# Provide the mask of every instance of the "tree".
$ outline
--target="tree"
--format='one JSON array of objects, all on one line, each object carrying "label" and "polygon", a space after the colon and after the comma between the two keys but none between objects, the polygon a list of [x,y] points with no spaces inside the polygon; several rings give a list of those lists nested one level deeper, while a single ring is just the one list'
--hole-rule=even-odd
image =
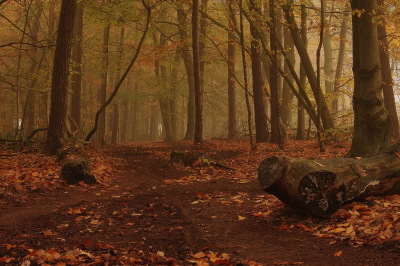
[{"label": "tree", "polygon": [[[109,22],[103,29],[103,45],[101,71],[101,86],[99,90],[98,97],[98,101],[99,105],[103,105],[105,103],[107,96],[108,73],[109,63],[109,42],[110,28],[111,26]],[[97,139],[98,142],[105,142],[106,126],[106,113],[105,111],[101,113],[99,120]]]},{"label": "tree", "polygon": [[[229,13],[228,18],[229,23],[228,40],[228,137],[231,138],[235,137],[237,133],[236,130],[237,125],[236,124],[236,100],[235,83],[236,85],[235,76],[235,34],[234,30],[235,28],[234,15],[234,11],[229,7]],[[232,4],[232,0],[227,3],[231,6]]]},{"label": "tree", "polygon": [[54,59],[52,81],[52,90],[51,101],[50,118],[46,146],[45,150],[54,155],[63,145],[63,141],[66,129],[67,111],[67,94],[69,71],[69,67],[71,52],[71,44],[77,4],[77,0],[62,0],[55,53]]},{"label": "tree", "polygon": [[[296,139],[301,140],[305,139],[305,111],[304,107],[300,104],[300,98],[298,101],[297,126],[297,132]],[[306,50],[308,45],[307,34],[307,9],[303,3],[301,6],[301,26],[300,31],[301,37],[306,48]],[[300,82],[303,87],[307,86],[306,85],[307,79],[305,72],[304,67],[302,62],[300,62]]]},{"label": "tree", "polygon": [[202,107],[203,103],[203,92],[201,84],[200,56],[199,51],[199,0],[194,0],[192,8],[193,12],[192,13],[192,33],[193,57],[194,75],[195,97],[195,111],[196,109],[195,116],[195,125],[194,144],[201,144],[203,141],[203,111]]},{"label": "tree", "polygon": [[76,17],[75,34],[75,45],[72,56],[73,61],[72,78],[71,77],[72,83],[72,89],[73,93],[71,99],[71,116],[79,127],[81,127],[81,109],[82,87],[82,63],[83,51],[82,47],[83,33],[83,5],[79,3]]},{"label": "tree", "polygon": [[270,17],[272,26],[270,38],[270,48],[273,53],[274,60],[270,62],[270,90],[271,100],[270,98],[271,106],[271,142],[281,145],[281,139],[279,125],[280,114],[279,109],[279,100],[278,63],[279,65],[278,56],[278,52],[277,41],[278,37],[277,30],[277,19],[278,15],[276,11],[275,2],[274,0],[270,0]]},{"label": "tree", "polygon": [[[261,49],[260,40],[256,30],[254,26],[250,24],[250,30],[252,38],[251,45],[252,74],[253,76],[253,88],[254,110],[255,116],[256,138],[256,142],[267,142],[269,137],[266,113],[264,103],[263,91],[264,81],[262,76],[261,65]],[[251,0],[251,7],[254,7],[254,0]]]},{"label": "tree", "polygon": [[[354,135],[351,147],[348,156],[350,157],[371,155],[390,145],[390,118],[384,106],[382,91],[382,80],[377,27],[373,20],[374,13],[378,9],[377,0],[351,0],[353,15],[352,19],[353,25],[353,61],[354,83],[353,105],[354,113]],[[365,9],[365,12],[360,11]]]},{"label": "tree", "polygon": [[190,53],[190,49],[189,40],[187,32],[188,31],[185,25],[187,25],[186,17],[184,8],[182,3],[177,4],[177,20],[179,25],[180,45],[181,52],[182,58],[184,62],[185,67],[187,76],[189,96],[188,95],[187,114],[187,126],[185,135],[184,139],[188,140],[194,138],[195,124],[195,95],[194,74],[192,57]]},{"label": "tree", "polygon": [[398,139],[400,135],[399,130],[399,125],[396,107],[393,89],[393,82],[390,63],[389,52],[389,46],[387,38],[385,17],[384,15],[383,8],[384,0],[378,0],[378,14],[380,15],[379,20],[377,24],[378,30],[378,36],[380,45],[379,47],[379,51],[381,66],[381,70],[383,85],[384,104],[389,113],[391,120],[391,138]]}]

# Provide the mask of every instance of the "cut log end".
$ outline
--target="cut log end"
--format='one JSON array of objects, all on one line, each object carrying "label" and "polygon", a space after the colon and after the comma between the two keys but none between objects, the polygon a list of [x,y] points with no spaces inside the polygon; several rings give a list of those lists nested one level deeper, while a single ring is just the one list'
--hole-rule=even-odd
[{"label": "cut log end", "polygon": [[88,157],[84,148],[79,145],[68,145],[59,151],[58,158],[60,162],[61,166],[61,176],[67,183],[71,185],[76,184],[82,181],[87,184],[93,184],[97,183],[96,178],[92,173],[89,165],[89,161]]},{"label": "cut log end", "polygon": [[274,182],[278,179],[279,179],[282,174],[282,170],[286,165],[286,159],[283,157],[276,156],[272,156],[272,157],[267,158],[262,161],[258,169],[258,179],[260,186],[264,191],[269,192],[270,189]]},{"label": "cut log end", "polygon": [[93,184],[97,183],[95,176],[91,174],[90,168],[88,166],[85,162],[79,161],[74,161],[74,160],[68,162],[63,165],[61,171],[63,179],[69,184],[71,185],[76,184],[82,181],[87,184]]},{"label": "cut log end", "polygon": [[346,190],[344,185],[337,187],[335,184],[337,177],[334,173],[327,171],[317,171],[306,174],[300,181],[298,188],[300,197],[302,198],[304,204],[308,210],[314,214],[321,216],[330,215],[337,211],[341,207],[346,196]]}]

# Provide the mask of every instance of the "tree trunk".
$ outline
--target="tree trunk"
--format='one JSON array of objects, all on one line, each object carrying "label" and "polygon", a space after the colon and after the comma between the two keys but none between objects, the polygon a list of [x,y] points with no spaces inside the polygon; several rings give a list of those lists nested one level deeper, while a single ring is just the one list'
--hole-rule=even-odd
[{"label": "tree trunk", "polygon": [[172,139],[177,141],[178,137],[177,123],[178,119],[177,117],[178,113],[177,104],[178,97],[177,90],[178,74],[178,70],[180,54],[178,50],[177,48],[177,50],[174,57],[174,62],[172,67],[171,74],[170,85],[171,97],[169,101],[170,109],[171,128],[172,134]]},{"label": "tree trunk", "polygon": [[201,85],[201,73],[200,62],[201,60],[199,52],[199,0],[193,0],[193,4],[192,9],[193,7],[192,20],[192,31],[193,53],[194,76],[195,94],[195,123],[194,144],[199,144],[203,143],[203,89]]},{"label": "tree trunk", "polygon": [[138,94],[139,82],[137,81],[135,82],[134,93],[134,97],[135,97],[133,102],[132,124],[132,141],[136,141],[138,132],[137,118],[138,108],[138,103],[137,98]]},{"label": "tree trunk", "polygon": [[[317,103],[319,103],[321,111],[321,118],[323,123],[324,129],[329,129],[334,127],[332,118],[325,100],[322,90],[318,90],[317,78],[309,55],[303,41],[293,15],[292,4],[293,0],[289,1],[289,3],[285,4],[284,9],[286,19],[290,26],[289,28],[291,32],[293,40],[300,57],[302,63],[309,81],[312,91]],[[321,96],[319,100],[317,95]]]},{"label": "tree trunk", "polygon": [[375,155],[359,159],[353,158],[338,158],[311,160],[300,158],[293,158],[274,156],[265,159],[260,165],[258,171],[258,178],[261,188],[265,191],[276,196],[285,203],[293,207],[305,210],[315,215],[323,216],[332,214],[338,210],[342,205],[352,201],[371,196],[395,194],[400,193],[399,181],[400,161],[398,153],[400,152],[400,145],[399,143]]},{"label": "tree trunk", "polygon": [[[264,81],[262,77],[261,64],[261,50],[260,41],[257,34],[256,29],[252,26],[250,26],[250,30],[252,38],[251,45],[252,72],[253,80],[253,90],[254,110],[255,116],[256,138],[256,142],[267,142],[269,137],[266,113],[265,110],[263,95],[263,91]],[[251,1],[254,2],[254,0]]]},{"label": "tree trunk", "polygon": [[[306,136],[305,133],[305,110],[303,106],[298,102],[297,124],[297,132],[296,139],[299,140],[304,140]],[[306,7],[303,3],[301,6],[301,27],[300,32],[305,48],[307,49],[308,44],[307,29],[307,9]],[[307,81],[304,67],[302,62],[300,62],[300,81],[301,85],[305,88],[306,87],[306,83]]]},{"label": "tree trunk", "polygon": [[112,131],[111,142],[112,144],[116,144],[118,143],[119,127],[119,107],[117,103],[114,103],[113,106],[112,124]]},{"label": "tree trunk", "polygon": [[[234,29],[235,27],[234,20],[234,16],[233,12],[229,12],[229,20],[228,43],[228,138],[234,138],[237,134],[236,129],[237,131],[236,114],[236,96],[235,87],[236,83],[235,78],[235,33]],[[230,0],[229,4],[232,4],[232,0]]]},{"label": "tree trunk", "polygon": [[[110,27],[110,23],[104,27],[103,38],[103,42],[102,65],[102,72],[101,79],[102,81],[98,96],[98,103],[101,107],[106,101],[107,95],[107,86],[109,62],[109,41]],[[101,142],[105,141],[106,125],[106,110],[99,115],[99,126],[97,137],[97,142]]]},{"label": "tree trunk", "polygon": [[[169,102],[169,98],[164,95],[161,94],[163,93],[159,93],[159,101],[162,118],[164,127],[163,128],[165,135],[164,141],[169,142],[174,140],[172,136],[170,109]],[[160,67],[161,77],[161,85],[162,89],[167,89],[167,76],[166,69],[165,65]]]},{"label": "tree trunk", "polygon": [[[282,97],[282,103],[280,107],[280,111],[281,117],[283,123],[287,128],[292,122],[292,104],[294,95],[291,90],[288,83],[289,82],[293,83],[294,79],[292,75],[289,74],[288,77],[289,81],[285,80],[283,84]],[[289,58],[289,61],[295,66],[295,61],[294,46],[293,41],[291,37],[289,29],[285,27],[284,32],[284,41],[285,49]],[[286,73],[290,73],[289,66],[285,60],[284,71]]]},{"label": "tree trunk", "polygon": [[187,126],[185,135],[184,139],[188,140],[192,140],[194,138],[195,124],[195,101],[194,90],[195,92],[194,85],[194,73],[193,66],[192,57],[190,53],[190,49],[189,40],[187,32],[187,28],[184,26],[188,24],[187,22],[184,8],[182,4],[177,5],[177,16],[178,24],[180,25],[179,30],[181,45],[181,54],[184,61],[187,77],[189,93],[188,99],[187,110],[188,110],[187,115]]},{"label": "tree trunk", "polygon": [[350,14],[351,13],[348,13],[344,14],[342,23],[341,27],[340,38],[340,43],[338,57],[336,70],[334,88],[334,93],[335,93],[332,105],[332,110],[333,114],[335,114],[339,111],[338,105],[339,101],[340,81],[342,74],[343,70],[346,48],[347,38],[346,40],[347,34],[347,27]]},{"label": "tree trunk", "polygon": [[270,48],[273,54],[274,60],[270,62],[270,93],[271,99],[270,97],[271,109],[271,143],[281,144],[280,138],[279,125],[279,99],[278,76],[278,63],[279,65],[278,57],[277,38],[278,40],[277,27],[277,15],[275,11],[275,0],[270,0],[270,16],[272,27],[270,37]]},{"label": "tree trunk", "polygon": [[74,32],[75,38],[75,47],[73,51],[72,60],[74,61],[72,71],[72,75],[71,79],[72,83],[72,91],[73,93],[71,99],[71,116],[79,127],[81,127],[81,108],[82,86],[82,56],[83,52],[82,48],[83,32],[83,7],[80,3],[77,11],[76,24]]},{"label": "tree trunk", "polygon": [[[329,21],[328,23],[326,18],[324,25],[323,45],[324,53],[324,66],[323,66],[325,77],[325,90],[326,94],[330,94],[333,93],[334,89],[334,80],[333,73],[334,75],[333,64],[333,58],[332,45],[330,27]],[[327,10],[327,7],[328,1],[325,1],[324,6],[325,4],[325,10]],[[332,5],[334,5],[334,1],[332,1]]]},{"label": "tree trunk", "polygon": [[244,87],[247,112],[247,122],[249,137],[250,143],[252,148],[256,150],[256,143],[254,142],[252,126],[252,116],[250,103],[249,98],[248,84],[247,71],[247,66],[246,61],[244,33],[243,18],[243,5],[242,0],[240,0],[239,4],[240,12],[240,37],[241,51],[243,70]]},{"label": "tree trunk", "polygon": [[380,23],[377,23],[378,31],[379,44],[380,44],[379,48],[383,86],[384,103],[387,110],[390,116],[391,120],[391,135],[393,139],[398,139],[400,135],[399,130],[399,125],[394,94],[393,89],[393,82],[390,64],[389,51],[389,47],[388,43],[386,30],[385,15],[383,11],[384,5],[384,0],[378,0],[378,14],[381,15],[379,19]]},{"label": "tree trunk", "polygon": [[67,111],[67,106],[69,67],[71,52],[71,43],[73,34],[74,20],[77,4],[76,0],[63,0],[61,7],[60,16],[54,61],[53,65],[52,86],[51,106],[50,113],[50,118],[48,130],[46,146],[45,150],[54,155],[63,145],[63,140],[66,129]]},{"label": "tree trunk", "polygon": [[353,13],[353,61],[354,83],[353,105],[354,113],[354,135],[350,151],[348,155],[350,157],[371,155],[390,145],[390,118],[384,106],[382,91],[382,81],[377,28],[376,24],[372,20],[373,11],[377,10],[377,0],[351,0],[352,10],[366,10],[359,18],[357,12]]}]

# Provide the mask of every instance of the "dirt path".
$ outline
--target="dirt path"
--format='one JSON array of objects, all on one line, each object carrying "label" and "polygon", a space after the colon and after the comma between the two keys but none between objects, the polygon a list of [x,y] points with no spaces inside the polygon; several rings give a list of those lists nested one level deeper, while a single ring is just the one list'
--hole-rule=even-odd
[{"label": "dirt path", "polygon": [[[27,202],[13,206],[1,207],[0,215],[0,257],[9,256],[17,259],[8,263],[18,265],[31,249],[56,250],[59,254],[64,249],[72,250],[78,248],[103,257],[128,257],[129,253],[144,257],[144,254],[158,254],[163,257],[177,259],[179,265],[190,265],[191,254],[196,254],[202,250],[228,254],[239,265],[248,264],[252,261],[265,265],[398,265],[400,260],[398,249],[390,249],[371,246],[355,248],[343,241],[338,241],[333,244],[331,240],[318,238],[309,233],[297,229],[280,231],[279,227],[283,224],[278,215],[273,219],[267,219],[251,215],[256,201],[265,195],[254,181],[244,183],[234,182],[230,179],[222,178],[180,183],[173,183],[167,180],[178,180],[191,174],[184,169],[175,168],[168,163],[169,150],[163,146],[153,147],[127,145],[107,148],[110,155],[124,159],[124,165],[120,175],[115,177],[115,184],[109,187],[68,187],[64,190],[32,195]],[[130,260],[130,264],[158,264],[150,261]],[[220,159],[226,159],[233,154],[220,154]],[[339,251],[343,251],[341,256],[333,256]],[[119,260],[114,260],[114,264],[121,264]],[[77,265],[86,261],[76,261]],[[11,247],[3,244],[16,245]]]}]

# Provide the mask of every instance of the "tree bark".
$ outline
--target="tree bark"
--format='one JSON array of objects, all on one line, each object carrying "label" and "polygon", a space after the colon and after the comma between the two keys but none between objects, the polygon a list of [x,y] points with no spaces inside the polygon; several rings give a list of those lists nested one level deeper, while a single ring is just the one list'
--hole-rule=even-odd
[{"label": "tree bark", "polygon": [[398,139],[400,135],[399,130],[399,125],[394,94],[393,89],[393,82],[391,69],[390,65],[389,50],[389,46],[387,38],[386,27],[385,15],[383,11],[384,6],[384,0],[378,0],[378,13],[380,16],[379,23],[377,24],[378,30],[379,45],[379,50],[381,66],[381,72],[383,84],[383,88],[384,102],[386,108],[390,116],[391,122],[391,135],[393,139]]},{"label": "tree bark", "polygon": [[[326,94],[330,94],[333,93],[334,89],[334,78],[333,61],[332,42],[331,38],[330,25],[325,18],[324,29],[323,41],[324,57],[324,64],[323,69],[324,67],[325,81],[325,90]],[[325,1],[324,6],[326,11],[328,6],[328,1]],[[334,5],[334,1],[332,1],[332,5]]]},{"label": "tree bark", "polygon": [[[293,15],[292,4],[293,0],[289,1],[289,3],[285,4],[283,8],[285,13],[286,19],[289,24],[289,28],[291,32],[294,43],[298,52],[306,74],[314,96],[316,100],[316,102],[320,103],[321,114],[321,118],[323,123],[324,129],[329,129],[334,127],[333,121],[324,97],[322,90],[318,90],[317,81],[316,75],[308,53],[301,36]],[[318,95],[321,96],[318,100]]]},{"label": "tree bark", "polygon": [[[252,71],[253,81],[253,90],[254,110],[255,116],[256,138],[256,142],[267,142],[269,138],[269,134],[268,129],[266,113],[264,103],[263,95],[263,91],[264,81],[262,77],[261,64],[261,50],[260,41],[257,33],[253,26],[250,26],[250,32],[252,37],[251,46]],[[254,6],[254,0],[250,0],[253,2]]]},{"label": "tree bark", "polygon": [[[108,71],[109,65],[109,40],[110,28],[110,24],[109,24],[103,28],[103,41],[102,64],[102,68],[101,81],[102,79],[101,85],[98,96],[98,103],[100,106],[104,104],[107,98]],[[104,111],[99,116],[97,140],[99,142],[105,142],[106,126],[106,112]]]},{"label": "tree bark", "polygon": [[[292,75],[288,74],[289,81],[285,80],[283,84],[282,97],[282,103],[280,107],[280,111],[281,117],[283,123],[287,128],[292,122],[292,104],[294,95],[291,90],[288,83],[290,81],[293,85],[294,79]],[[295,61],[294,46],[293,41],[291,37],[289,29],[285,27],[284,32],[284,43],[285,49],[289,58],[289,61],[295,66]],[[284,73],[290,73],[289,67],[287,62],[285,60],[284,67]]]},{"label": "tree bark", "polygon": [[171,128],[172,134],[172,139],[177,141],[178,137],[177,123],[178,119],[177,117],[178,113],[177,104],[178,96],[177,91],[178,73],[178,69],[180,58],[180,54],[178,50],[177,48],[177,50],[174,57],[174,62],[172,67],[171,74],[170,85],[171,97],[169,101],[170,109]]},{"label": "tree bark", "polygon": [[203,143],[203,90],[201,84],[201,77],[200,60],[201,62],[199,51],[199,0],[193,0],[193,4],[192,9],[193,10],[192,17],[192,26],[193,58],[194,74],[195,96],[195,123],[194,144],[199,144]]},{"label": "tree bark", "polygon": [[252,148],[256,150],[256,142],[255,142],[253,137],[252,120],[252,116],[250,103],[249,98],[248,84],[247,71],[247,67],[246,60],[244,35],[243,16],[243,5],[242,0],[240,0],[239,4],[240,14],[240,37],[241,51],[243,70],[244,85],[247,114],[247,122],[249,137],[250,143]]},{"label": "tree bark", "polygon": [[400,150],[400,145],[399,143],[384,150],[380,153],[375,155],[359,159],[353,158],[338,158],[311,160],[300,158],[293,158],[274,156],[265,159],[260,165],[258,171],[258,178],[261,188],[268,193],[277,196],[281,201],[290,206],[304,210],[318,216],[323,216],[332,214],[345,204],[355,200],[371,196],[395,194],[400,193],[400,187],[398,184],[400,180],[399,174],[400,170],[400,159],[398,154]]},{"label": "tree bark", "polygon": [[341,27],[340,38],[340,43],[338,56],[337,63],[335,78],[334,87],[334,93],[335,93],[332,105],[332,109],[333,115],[337,113],[339,109],[338,106],[339,100],[340,84],[340,80],[342,75],[346,50],[347,38],[346,40],[347,34],[348,22],[350,14],[351,13],[347,13],[343,15],[343,19]]},{"label": "tree bark", "polygon": [[272,52],[274,59],[273,61],[270,61],[270,91],[271,99],[270,97],[271,109],[271,143],[281,144],[281,139],[279,130],[279,120],[280,116],[279,111],[279,104],[278,71],[278,63],[279,65],[278,56],[278,52],[277,41],[278,37],[277,30],[277,15],[275,11],[275,0],[270,0],[270,16],[272,27],[270,37],[270,48]]},{"label": "tree bark", "polygon": [[[305,134],[306,129],[305,120],[305,110],[298,100],[297,124],[297,130],[296,139],[299,140],[304,140],[306,136]],[[307,31],[307,9],[303,3],[301,6],[301,23],[300,34],[305,47],[307,49],[308,44]],[[301,86],[306,87],[306,84],[307,80],[303,64],[304,63],[300,62],[300,80]]]},{"label": "tree bark", "polygon": [[[235,34],[234,27],[235,29],[234,17],[234,13],[230,9],[229,16],[229,20],[228,43],[228,138],[234,138],[237,134],[236,130],[237,126],[236,119],[236,96],[235,87],[236,83],[235,78]],[[230,0],[228,5],[232,5],[232,0]]]},{"label": "tree bark", "polygon": [[63,145],[64,134],[66,130],[67,110],[67,106],[69,67],[71,52],[71,44],[73,33],[74,21],[77,5],[76,0],[63,0],[61,7],[60,16],[54,61],[53,65],[52,86],[51,106],[50,113],[50,118],[48,130],[46,146],[45,150],[54,155]]},{"label": "tree bark", "polygon": [[192,140],[194,138],[195,124],[195,104],[194,74],[192,57],[190,53],[190,49],[189,40],[186,27],[187,23],[185,12],[183,4],[179,3],[177,6],[177,16],[178,24],[180,25],[179,30],[180,39],[181,43],[181,53],[184,63],[187,75],[188,87],[189,92],[188,96],[187,113],[187,126],[185,135],[184,139],[188,140]]},{"label": "tree bark", "polygon": [[81,2],[78,7],[76,18],[76,24],[74,32],[75,42],[75,46],[73,51],[72,60],[74,61],[72,71],[72,75],[71,79],[72,83],[72,91],[73,93],[71,99],[71,116],[80,128],[81,126],[81,109],[82,87],[82,59],[83,51],[82,47],[83,33],[83,6]]},{"label": "tree bark", "polygon": [[[373,13],[377,8],[377,0],[352,0],[353,20],[353,61],[354,83],[353,105],[354,113],[354,135],[351,147],[348,156],[350,157],[371,155],[390,145],[390,118],[384,106],[382,91],[382,80],[379,50],[377,26],[372,20]],[[359,18],[356,10],[366,10]]]}]

